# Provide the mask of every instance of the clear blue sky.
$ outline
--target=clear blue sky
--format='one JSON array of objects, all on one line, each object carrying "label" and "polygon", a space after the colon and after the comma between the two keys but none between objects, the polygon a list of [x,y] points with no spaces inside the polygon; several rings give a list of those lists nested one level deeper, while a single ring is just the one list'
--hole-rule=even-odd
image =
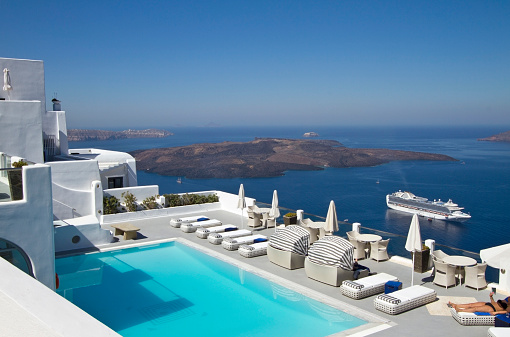
[{"label": "clear blue sky", "polygon": [[258,0],[142,1],[0,0],[1,57],[38,59],[45,61],[46,93],[49,101],[56,91],[68,115],[68,128],[105,128],[219,124],[224,125],[262,125],[266,124],[307,125],[466,125],[489,124],[510,125],[510,1],[272,1]]}]

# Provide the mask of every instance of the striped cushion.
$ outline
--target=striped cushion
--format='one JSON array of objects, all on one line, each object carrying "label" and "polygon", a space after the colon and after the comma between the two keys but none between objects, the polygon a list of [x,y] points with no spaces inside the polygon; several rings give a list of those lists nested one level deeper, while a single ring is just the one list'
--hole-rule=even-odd
[{"label": "striped cushion", "polygon": [[301,255],[307,255],[310,239],[310,235],[308,231],[302,227],[297,225],[291,225],[283,229],[278,231],[270,237],[269,245],[274,248],[282,250],[287,251]]},{"label": "striped cushion", "polygon": [[311,261],[318,264],[339,267],[345,270],[352,270],[354,260],[353,256],[354,248],[350,242],[338,236],[325,236],[313,244],[308,253],[308,256]]},{"label": "striped cushion", "polygon": [[377,298],[386,302],[393,304],[397,304],[401,303],[401,300],[396,298],[389,295],[382,295],[382,294],[377,297]]},{"label": "striped cushion", "polygon": [[360,290],[360,289],[364,288],[364,285],[360,284],[347,280],[343,281],[343,284],[351,288]]}]

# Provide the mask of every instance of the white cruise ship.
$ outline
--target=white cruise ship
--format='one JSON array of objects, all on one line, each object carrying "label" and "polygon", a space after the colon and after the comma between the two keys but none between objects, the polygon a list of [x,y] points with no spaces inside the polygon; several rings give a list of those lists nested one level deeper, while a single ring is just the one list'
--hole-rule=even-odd
[{"label": "white cruise ship", "polygon": [[395,210],[415,214],[434,219],[458,221],[466,220],[472,217],[469,214],[462,212],[463,208],[458,206],[458,204],[453,203],[450,198],[446,203],[440,200],[429,201],[427,198],[419,197],[410,192],[405,192],[399,191],[386,195],[386,202],[388,207]]}]

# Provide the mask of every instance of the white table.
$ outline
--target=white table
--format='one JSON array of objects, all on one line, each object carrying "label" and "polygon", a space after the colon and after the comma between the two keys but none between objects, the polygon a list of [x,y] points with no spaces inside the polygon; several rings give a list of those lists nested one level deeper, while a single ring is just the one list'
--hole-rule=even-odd
[{"label": "white table", "polygon": [[448,256],[442,259],[444,263],[446,263],[452,265],[456,267],[456,271],[458,269],[459,273],[455,273],[460,276],[459,277],[460,283],[462,283],[462,278],[461,273],[463,268],[467,266],[472,266],[477,264],[476,260],[472,258],[464,256],[457,256],[451,255],[453,256]]},{"label": "white table", "polygon": [[382,239],[382,237],[378,235],[374,234],[359,234],[355,236],[356,240],[364,242],[374,242],[381,241]]}]

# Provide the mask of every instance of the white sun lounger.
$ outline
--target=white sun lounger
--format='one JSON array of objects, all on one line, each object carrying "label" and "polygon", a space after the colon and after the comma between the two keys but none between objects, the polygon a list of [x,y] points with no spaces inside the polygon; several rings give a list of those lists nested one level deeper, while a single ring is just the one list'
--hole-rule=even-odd
[{"label": "white sun lounger", "polygon": [[188,233],[195,232],[198,228],[203,227],[211,227],[218,226],[222,224],[219,220],[215,219],[212,219],[208,220],[196,222],[192,222],[186,223],[181,224],[181,227],[180,227],[182,231]]},{"label": "white sun lounger", "polygon": [[495,316],[491,315],[477,315],[474,313],[462,312],[458,312],[452,307],[450,307],[450,311],[452,316],[459,324],[469,326],[484,326],[482,325],[490,326],[494,326],[495,322]]},{"label": "white sun lounger", "polygon": [[397,277],[384,273],[378,274],[352,281],[348,280],[343,281],[341,286],[341,290],[342,294],[351,298],[355,299],[359,299],[383,292],[385,287],[386,282],[391,281],[398,281]]},{"label": "white sun lounger", "polygon": [[419,285],[415,285],[408,288],[403,289],[387,294],[378,295],[374,300],[374,305],[376,309],[392,315],[398,314],[405,311],[418,307],[431,302],[435,300],[437,296],[435,291],[431,289]]},{"label": "white sun lounger", "polygon": [[492,327],[488,329],[487,336],[490,337],[506,337],[510,336],[510,329],[507,327]]},{"label": "white sun lounger", "polygon": [[248,258],[260,256],[268,254],[267,253],[267,249],[268,243],[266,240],[265,242],[261,242],[248,245],[241,245],[238,250],[241,256]]},{"label": "white sun lounger", "polygon": [[224,238],[224,239],[221,244],[224,249],[229,250],[231,251],[236,250],[243,244],[250,244],[258,242],[267,241],[267,237],[263,235],[257,234],[253,235],[245,236],[235,238],[229,237],[231,238]]},{"label": "white sun lounger", "polygon": [[223,233],[213,233],[209,234],[207,238],[210,243],[217,245],[221,244],[224,238],[231,237],[238,237],[247,236],[252,234],[252,231],[251,231],[244,229],[240,229],[242,230],[231,231]]},{"label": "white sun lounger", "polygon": [[209,220],[209,218],[204,215],[199,215],[197,216],[184,217],[180,218],[172,219],[170,221],[170,225],[173,227],[179,228],[181,225],[181,224],[185,223],[201,221]]},{"label": "white sun lounger", "polygon": [[209,234],[214,233],[226,232],[236,230],[238,229],[238,227],[234,225],[228,224],[227,225],[223,225],[211,227],[201,227],[196,230],[196,236],[202,239],[206,239]]}]

